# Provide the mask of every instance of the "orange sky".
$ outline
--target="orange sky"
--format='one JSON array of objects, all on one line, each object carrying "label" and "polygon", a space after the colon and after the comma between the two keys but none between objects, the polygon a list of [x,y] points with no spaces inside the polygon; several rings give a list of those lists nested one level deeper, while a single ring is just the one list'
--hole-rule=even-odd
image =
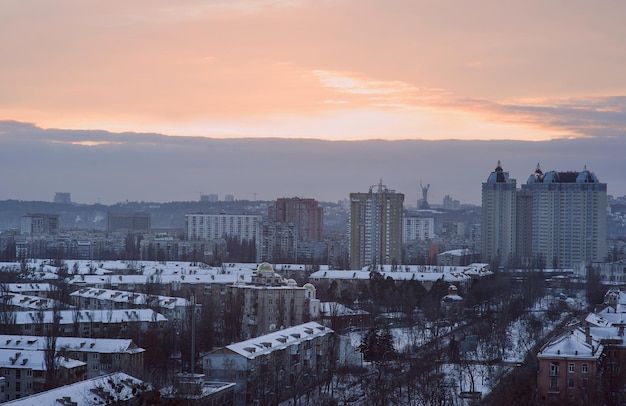
[{"label": "orange sky", "polygon": [[47,128],[94,129],[219,137],[283,137],[340,140],[375,139],[501,139],[542,140],[561,137],[597,136],[623,130],[626,54],[622,39],[626,38],[626,2],[569,0],[503,2],[494,0],[458,1],[394,0],[219,0],[153,0],[90,2],[71,0],[48,2],[24,0],[0,2],[0,118],[34,123]]}]

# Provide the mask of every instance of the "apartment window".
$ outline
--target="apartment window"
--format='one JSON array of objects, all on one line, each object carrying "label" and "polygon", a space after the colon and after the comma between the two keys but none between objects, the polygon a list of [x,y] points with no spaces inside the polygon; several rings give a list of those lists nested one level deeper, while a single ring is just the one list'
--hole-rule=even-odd
[{"label": "apartment window", "polygon": [[551,362],[550,365],[550,376],[558,376],[559,372],[559,364],[556,362]]},{"label": "apartment window", "polygon": [[558,378],[554,377],[551,377],[550,380],[550,390],[558,390]]},{"label": "apartment window", "polygon": [[570,373],[574,373],[575,371],[575,364],[573,363],[568,363],[568,372]]},{"label": "apartment window", "polygon": [[588,378],[582,378],[581,382],[581,386],[584,388],[586,388],[588,385]]},{"label": "apartment window", "polygon": [[574,388],[574,378],[569,378],[568,381],[568,388]]},{"label": "apartment window", "polygon": [[588,373],[588,364],[584,363],[583,365],[582,363],[581,372],[584,373]]}]

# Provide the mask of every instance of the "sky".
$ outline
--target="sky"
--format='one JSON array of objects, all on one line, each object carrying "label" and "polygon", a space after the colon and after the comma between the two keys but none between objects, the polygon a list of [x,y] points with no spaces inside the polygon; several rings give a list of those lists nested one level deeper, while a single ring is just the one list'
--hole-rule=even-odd
[{"label": "sky", "polygon": [[70,0],[49,2],[26,0],[0,2],[0,37],[8,40],[0,41],[0,119],[33,123],[42,128],[95,129],[123,132],[154,132],[172,136],[317,138],[326,140],[403,139],[504,139],[527,140],[620,135],[624,127],[626,39],[626,3],[617,1],[543,0],[504,2],[497,0],[453,1],[411,0],[154,0],[90,2]]},{"label": "sky", "polygon": [[[626,125],[626,49],[622,43],[626,35],[626,2],[569,0],[503,2],[499,0],[452,1],[414,0],[151,0],[91,2],[68,0],[54,1],[0,1],[0,167],[0,199],[51,199],[54,191],[69,191],[80,202],[135,200],[193,200],[202,192],[269,198],[297,195],[334,201],[383,181],[391,188],[403,191],[412,202],[419,196],[420,183],[432,183],[431,195],[437,202],[446,194],[465,202],[480,203],[480,184],[499,160],[522,182],[539,161],[545,170],[581,170],[587,164],[617,197],[626,194],[620,153]],[[155,182],[154,173],[168,180],[167,188]],[[285,173],[285,161],[299,168]],[[199,179],[191,168],[206,174]],[[152,188],[136,188],[139,181]]]}]

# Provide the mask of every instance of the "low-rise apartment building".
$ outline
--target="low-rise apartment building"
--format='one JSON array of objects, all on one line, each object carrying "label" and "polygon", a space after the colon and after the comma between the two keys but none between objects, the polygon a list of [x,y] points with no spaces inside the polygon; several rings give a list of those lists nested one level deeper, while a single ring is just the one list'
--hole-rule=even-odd
[{"label": "low-rise apartment building", "polygon": [[[56,337],[56,350],[59,355],[84,362],[86,366],[87,379],[114,372],[121,371],[133,376],[141,377],[143,373],[144,358],[145,350],[137,346],[132,339],[124,339],[65,337]],[[46,347],[46,336],[0,335],[0,349],[5,349],[19,351],[23,350],[36,351],[44,351]]]},{"label": "low-rise apartment building", "polygon": [[[27,396],[43,391],[46,383],[46,368],[45,355],[44,351],[30,350],[24,350],[0,349],[0,375],[5,377],[5,400],[12,400]],[[86,363],[61,356],[57,356],[55,360],[56,366],[55,377],[56,382],[62,385],[69,384],[84,380],[86,376]]]},{"label": "low-rise apartment building", "polygon": [[327,380],[335,358],[332,353],[334,335],[332,330],[315,322],[311,322],[280,330],[252,339],[232,344],[205,355],[203,359],[204,375],[210,380],[236,382],[235,397],[235,405],[258,404],[276,404],[289,398],[302,396],[318,384]]},{"label": "low-rise apartment building", "polygon": [[142,381],[122,372],[115,373],[70,384],[6,403],[7,406],[55,405],[62,406],[84,406],[113,404],[121,406],[142,404],[141,400],[150,396],[151,387]]},{"label": "low-rise apartment building", "polygon": [[165,296],[151,294],[130,292],[120,290],[116,290],[93,288],[81,288],[69,294],[73,305],[80,309],[98,310],[148,308],[153,309],[164,315],[169,320],[180,319],[184,317],[185,311],[190,305],[189,301],[181,297]]},{"label": "low-rise apartment building", "polygon": [[240,337],[251,338],[282,328],[294,326],[318,317],[320,307],[315,288],[312,284],[306,284],[300,288],[293,279],[286,280],[280,275],[274,272],[273,267],[268,263],[261,263],[253,274],[250,283],[236,283],[226,288],[226,313],[233,315],[240,315],[241,321],[241,332]]},{"label": "low-rise apartment building", "polygon": [[[165,328],[167,320],[163,315],[150,309],[117,310],[112,309],[108,310],[67,310],[57,311],[60,336],[99,337],[126,337],[130,334],[141,331],[145,332],[151,327],[158,329]],[[53,311],[22,311],[14,312],[15,318],[14,330],[17,334],[28,335],[43,335],[52,324],[55,316]]]}]

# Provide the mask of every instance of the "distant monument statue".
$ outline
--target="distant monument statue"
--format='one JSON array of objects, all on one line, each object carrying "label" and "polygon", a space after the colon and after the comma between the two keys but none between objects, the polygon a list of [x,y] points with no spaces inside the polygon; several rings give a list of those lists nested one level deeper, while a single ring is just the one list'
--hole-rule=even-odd
[{"label": "distant monument statue", "polygon": [[422,183],[423,182],[420,182],[420,186],[422,191],[422,199],[420,204],[418,205],[419,209],[430,209],[430,207],[427,198],[428,191],[430,187],[430,184],[427,184],[425,188]]}]

